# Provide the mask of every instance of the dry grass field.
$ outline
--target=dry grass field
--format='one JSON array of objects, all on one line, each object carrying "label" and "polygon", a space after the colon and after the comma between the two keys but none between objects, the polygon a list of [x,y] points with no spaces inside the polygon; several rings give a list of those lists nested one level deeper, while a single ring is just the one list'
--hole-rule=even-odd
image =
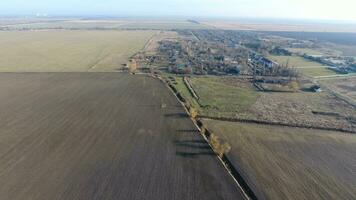
[{"label": "dry grass field", "polygon": [[356,156],[356,139],[355,135],[325,131],[250,124],[204,120],[205,124],[217,135],[226,141],[228,141],[232,148],[228,156],[232,162],[239,170],[250,185],[258,195],[259,199],[284,200],[293,200],[308,199],[319,200],[332,199],[347,200],[356,199]]},{"label": "dry grass field", "polygon": [[114,71],[122,67],[122,64],[126,64],[129,57],[144,47],[147,42],[155,33],[154,31],[60,31],[8,31],[0,32],[0,72],[76,72],[99,71],[99,72]]},{"label": "dry grass field", "polygon": [[208,145],[198,133],[194,125],[171,92],[160,81],[144,76],[132,76],[115,73],[22,73],[12,74],[2,73],[0,77],[0,196],[2,200],[46,199],[75,199],[79,200],[104,199],[110,200],[143,199],[171,200],[224,199],[243,199],[235,184]]},{"label": "dry grass field", "polygon": [[356,77],[348,77],[350,78],[344,77],[346,78],[327,79],[326,79],[322,81],[321,82],[334,91],[338,92],[356,101]]}]

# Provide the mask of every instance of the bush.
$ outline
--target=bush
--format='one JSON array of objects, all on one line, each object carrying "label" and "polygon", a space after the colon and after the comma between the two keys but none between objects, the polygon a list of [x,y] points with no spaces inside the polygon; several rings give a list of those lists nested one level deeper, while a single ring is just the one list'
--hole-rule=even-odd
[{"label": "bush", "polygon": [[219,137],[213,134],[212,133],[209,139],[209,142],[213,149],[216,154],[221,158],[222,158],[224,154],[228,153],[231,149],[231,146],[227,143],[221,144]]},{"label": "bush", "polygon": [[198,114],[197,110],[191,107],[189,109],[190,116],[193,118],[195,118],[199,115]]},{"label": "bush", "polygon": [[291,89],[295,92],[297,92],[299,89],[299,85],[297,81],[291,81],[288,85],[290,89]]}]

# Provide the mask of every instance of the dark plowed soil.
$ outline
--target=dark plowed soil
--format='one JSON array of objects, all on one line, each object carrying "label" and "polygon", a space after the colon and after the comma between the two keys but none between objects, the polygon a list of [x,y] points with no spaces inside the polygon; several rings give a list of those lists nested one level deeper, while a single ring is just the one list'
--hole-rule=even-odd
[{"label": "dark plowed soil", "polygon": [[63,200],[120,199],[124,200],[137,199],[167,200],[212,199],[242,199],[241,193],[236,187],[232,179],[224,169],[202,138],[173,95],[159,81],[143,76],[132,76],[120,74],[62,73],[53,74],[37,73],[32,74],[0,74],[0,200]]}]

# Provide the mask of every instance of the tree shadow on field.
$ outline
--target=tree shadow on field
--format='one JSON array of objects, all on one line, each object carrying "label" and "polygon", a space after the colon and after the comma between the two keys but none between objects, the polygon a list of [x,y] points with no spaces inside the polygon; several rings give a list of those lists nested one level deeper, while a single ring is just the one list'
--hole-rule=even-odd
[{"label": "tree shadow on field", "polygon": [[165,117],[178,118],[185,118],[189,116],[187,114],[182,112],[183,113],[169,113],[164,115]]},{"label": "tree shadow on field", "polygon": [[206,155],[214,155],[214,154],[211,150],[210,146],[204,141],[202,140],[180,140],[172,142],[177,146],[177,148],[176,155],[179,156],[186,158],[195,158],[199,156]]},{"label": "tree shadow on field", "polygon": [[198,130],[190,129],[192,130],[184,129],[179,129],[181,130],[177,130],[177,132],[182,133],[199,133],[199,131]]},{"label": "tree shadow on field", "polygon": [[193,153],[189,152],[176,152],[176,155],[179,156],[186,158],[197,158],[198,156],[207,155],[209,156],[216,155],[212,152],[197,152]]}]

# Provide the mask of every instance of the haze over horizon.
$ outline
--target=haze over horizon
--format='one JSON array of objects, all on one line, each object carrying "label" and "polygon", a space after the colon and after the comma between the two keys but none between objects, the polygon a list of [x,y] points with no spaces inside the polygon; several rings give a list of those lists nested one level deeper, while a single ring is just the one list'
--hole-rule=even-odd
[{"label": "haze over horizon", "polygon": [[338,20],[345,21],[352,21],[356,22],[356,13],[352,10],[356,6],[356,2],[352,0],[325,1],[319,0],[270,0],[266,1],[262,0],[174,0],[170,1],[160,0],[153,0],[149,1],[139,0],[132,0],[128,2],[121,0],[89,0],[84,2],[79,0],[34,0],[30,1],[22,0],[2,0],[0,3],[0,11],[1,15],[35,15],[39,13],[51,15],[104,15],[127,16],[179,16],[202,17],[250,18],[292,19]]}]

